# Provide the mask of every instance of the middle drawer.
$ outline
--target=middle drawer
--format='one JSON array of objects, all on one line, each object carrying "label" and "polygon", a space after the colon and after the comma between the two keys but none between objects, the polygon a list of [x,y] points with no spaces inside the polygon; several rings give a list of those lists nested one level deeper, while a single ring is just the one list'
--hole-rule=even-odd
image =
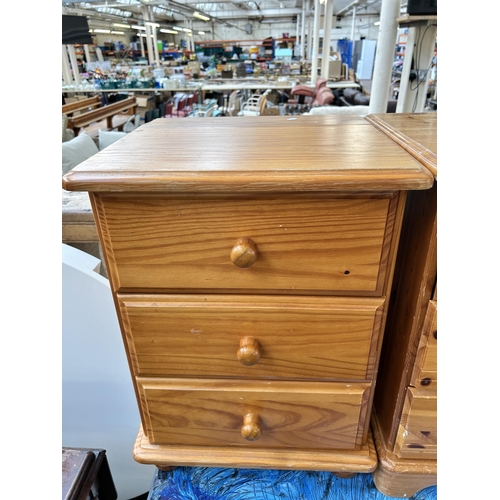
[{"label": "middle drawer", "polygon": [[372,376],[381,321],[384,298],[356,298],[208,295],[146,295],[118,294],[125,336],[135,376],[195,376],[253,378],[327,379],[332,380],[369,380]]}]

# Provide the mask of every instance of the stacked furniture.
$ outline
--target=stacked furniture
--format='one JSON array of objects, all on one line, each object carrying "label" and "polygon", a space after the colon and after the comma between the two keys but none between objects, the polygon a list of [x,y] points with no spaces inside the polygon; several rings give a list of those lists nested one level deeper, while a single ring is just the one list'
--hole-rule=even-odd
[{"label": "stacked furniture", "polygon": [[[136,461],[162,468],[185,465],[220,467],[330,471],[342,476],[374,472],[378,463],[370,431],[370,418],[388,304],[407,193],[431,188],[435,179],[425,167],[385,135],[359,116],[264,116],[258,121],[246,117],[208,118],[204,120],[153,120],[76,167],[62,178],[65,190],[89,192],[142,422],[133,451]],[[221,138],[232,147],[220,151]]]},{"label": "stacked furniture", "polygon": [[394,286],[390,304],[375,396],[373,418],[373,431],[379,458],[379,466],[373,475],[376,486],[382,493],[392,496],[408,497],[425,487],[436,484],[437,478],[437,141],[437,113],[398,113],[368,115],[366,119],[417,160],[434,175],[436,181],[433,187],[426,191],[413,191],[408,193],[407,203],[394,279]]}]

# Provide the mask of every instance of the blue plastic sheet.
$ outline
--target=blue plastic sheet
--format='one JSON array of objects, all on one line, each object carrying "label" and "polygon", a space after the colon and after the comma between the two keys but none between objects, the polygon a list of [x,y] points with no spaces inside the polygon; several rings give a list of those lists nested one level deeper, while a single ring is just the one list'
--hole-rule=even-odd
[{"label": "blue plastic sheet", "polygon": [[[374,485],[371,474],[357,474],[350,479],[340,478],[329,472],[313,471],[290,471],[246,469],[230,469],[195,467],[180,467],[168,472],[157,470],[147,500],[385,500],[391,498],[379,492]],[[437,500],[437,486],[431,486],[420,491],[412,497],[406,497],[415,500]]]}]

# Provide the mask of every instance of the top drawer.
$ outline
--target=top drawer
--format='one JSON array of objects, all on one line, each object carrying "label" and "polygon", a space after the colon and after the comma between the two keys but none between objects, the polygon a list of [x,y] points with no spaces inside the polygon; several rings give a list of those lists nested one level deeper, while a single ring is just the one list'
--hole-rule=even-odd
[{"label": "top drawer", "polygon": [[[397,203],[397,193],[359,195],[354,194],[276,196],[177,196],[146,194],[142,195],[120,194],[91,195],[107,258],[108,272],[115,291],[204,291],[298,293],[305,291],[330,293],[382,295]],[[248,267],[238,267],[244,259],[253,253],[256,260]]]}]

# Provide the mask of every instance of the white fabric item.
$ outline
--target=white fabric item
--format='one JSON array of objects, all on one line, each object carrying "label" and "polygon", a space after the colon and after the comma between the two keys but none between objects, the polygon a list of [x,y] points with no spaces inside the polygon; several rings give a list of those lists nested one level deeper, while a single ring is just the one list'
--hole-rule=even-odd
[{"label": "white fabric item", "polygon": [[315,107],[311,108],[309,112],[303,114],[307,115],[321,115],[344,114],[356,114],[360,116],[366,116],[369,112],[369,106],[358,105],[354,106],[333,106]]},{"label": "white fabric item", "polygon": [[102,150],[113,143],[125,136],[127,132],[117,131],[110,131],[99,129],[99,150]]},{"label": "white fabric item", "polygon": [[62,176],[64,174],[92,156],[99,151],[98,147],[90,136],[83,132],[82,133],[70,140],[62,143]]}]

